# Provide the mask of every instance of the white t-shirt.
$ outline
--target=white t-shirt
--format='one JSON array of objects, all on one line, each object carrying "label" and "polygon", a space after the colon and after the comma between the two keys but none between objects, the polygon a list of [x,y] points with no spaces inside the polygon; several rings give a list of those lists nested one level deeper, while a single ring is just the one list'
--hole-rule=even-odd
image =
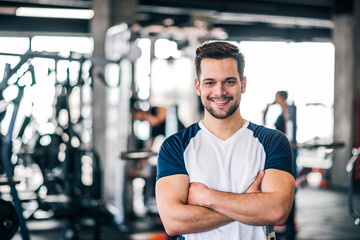
[{"label": "white t-shirt", "polygon": [[[190,177],[190,182],[199,182],[204,184],[213,189],[226,192],[239,193],[244,193],[253,182],[260,170],[270,169],[270,168],[282,170],[293,174],[293,166],[291,146],[286,136],[279,131],[270,129],[248,122],[232,136],[226,140],[222,140],[214,135],[204,126],[202,122],[198,122],[166,139],[161,147],[158,158],[158,170],[157,179],[166,176],[177,174],[186,174]],[[244,224],[240,222],[233,222],[224,226],[205,232],[180,236],[179,239],[213,240],[262,239],[266,239],[266,226],[252,226]]]}]

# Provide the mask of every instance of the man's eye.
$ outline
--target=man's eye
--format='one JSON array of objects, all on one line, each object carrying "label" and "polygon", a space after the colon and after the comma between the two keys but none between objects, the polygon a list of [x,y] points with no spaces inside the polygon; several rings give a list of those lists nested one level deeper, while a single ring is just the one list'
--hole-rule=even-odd
[{"label": "man's eye", "polygon": [[204,84],[208,86],[211,86],[215,83],[211,82],[205,82]]},{"label": "man's eye", "polygon": [[235,84],[235,81],[231,80],[232,81],[226,81],[227,86],[228,85],[232,85]]}]

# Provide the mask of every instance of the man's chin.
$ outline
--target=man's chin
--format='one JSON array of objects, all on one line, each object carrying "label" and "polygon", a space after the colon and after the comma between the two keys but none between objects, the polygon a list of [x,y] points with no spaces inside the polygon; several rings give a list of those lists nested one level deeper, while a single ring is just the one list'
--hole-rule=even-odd
[{"label": "man's chin", "polygon": [[208,112],[215,118],[218,119],[224,119],[228,117],[229,115],[229,113],[228,112],[222,113],[211,111]]},{"label": "man's chin", "polygon": [[233,107],[235,108],[226,109],[222,110],[214,110],[213,108],[209,109],[206,110],[215,118],[218,119],[223,119],[227,118],[232,115],[236,112],[237,108]]}]

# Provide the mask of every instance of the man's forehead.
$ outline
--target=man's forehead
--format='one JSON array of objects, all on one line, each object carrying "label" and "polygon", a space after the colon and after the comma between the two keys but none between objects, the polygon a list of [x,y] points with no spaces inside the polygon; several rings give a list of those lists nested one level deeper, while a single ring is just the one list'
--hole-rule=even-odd
[{"label": "man's forehead", "polygon": [[232,61],[236,62],[236,59],[229,57],[225,58],[218,58],[220,59],[216,58],[204,58],[202,59],[202,63],[204,62],[215,61],[219,61],[217,62],[224,61]]},{"label": "man's forehead", "polygon": [[210,77],[221,76],[225,78],[229,77],[238,78],[239,78],[239,74],[236,60],[232,58],[222,59],[215,59],[205,58],[207,59],[203,59],[203,61],[201,65],[200,76],[199,74],[200,79],[202,79]]}]

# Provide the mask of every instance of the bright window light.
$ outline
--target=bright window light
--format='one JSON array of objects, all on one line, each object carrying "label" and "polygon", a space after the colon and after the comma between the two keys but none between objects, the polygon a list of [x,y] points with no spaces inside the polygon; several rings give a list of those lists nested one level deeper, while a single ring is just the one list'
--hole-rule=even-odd
[{"label": "bright window light", "polygon": [[93,10],[83,9],[71,9],[49,8],[36,8],[24,7],[20,7],[16,9],[16,16],[29,17],[53,18],[58,18],[79,19],[92,19],[94,15],[94,11]]},{"label": "bright window light", "polygon": [[[66,80],[67,68],[70,68],[70,74],[71,80],[77,79],[79,68],[79,63],[69,61],[61,60],[57,62],[57,73],[55,76],[54,71],[56,62],[52,59],[37,57],[31,59],[31,63],[34,67],[36,80],[36,84],[32,86],[28,85],[31,81],[31,74],[27,73],[20,79],[20,83],[26,85],[18,115],[19,120],[31,114],[34,121],[39,124],[39,128],[43,129],[43,125],[48,123],[54,116],[54,97],[56,93],[55,81]],[[88,54],[92,54],[93,48],[93,42],[92,38],[80,37],[58,37],[34,36],[31,43],[32,50],[40,52],[44,51],[63,52],[74,52]],[[23,54],[29,49],[30,43],[29,38],[10,38],[0,37],[0,51],[6,50],[10,53]],[[5,64],[9,63],[12,69],[20,60],[19,56],[8,56],[5,54],[0,56],[0,82],[4,72]],[[14,86],[9,86],[4,92],[5,100],[9,101],[17,95],[18,88]],[[1,130],[3,134],[7,131],[11,115],[10,103],[7,114],[1,123]],[[22,73],[27,70],[26,66],[30,63],[26,63],[24,69],[22,68],[8,80],[8,84],[13,84]],[[11,47],[16,45],[16,49]],[[54,132],[55,128],[50,131]],[[46,131],[49,132],[47,127]]]},{"label": "bright window light", "polygon": [[[245,118],[255,123],[262,124],[263,111],[265,110],[266,104],[273,102],[277,91],[282,90],[288,91],[289,96],[287,101],[291,104],[293,101],[297,109],[297,142],[303,142],[318,137],[321,139],[327,140],[331,138],[333,134],[333,112],[334,90],[334,62],[335,52],[333,43],[307,42],[298,43],[278,42],[245,42],[240,42],[239,46],[245,57],[246,65],[244,74],[247,78],[247,86],[246,91],[242,98],[241,111]],[[272,124],[267,122],[268,128]]]},{"label": "bright window light", "polygon": [[134,123],[134,132],[137,137],[142,140],[146,140],[149,139],[150,135],[150,125],[148,121],[140,121],[136,120]]},{"label": "bright window light", "polygon": [[68,37],[46,36],[35,36],[32,40],[32,50],[42,52],[42,51],[53,52],[69,52],[71,51],[79,53],[93,53],[93,39],[88,37]]},{"label": "bright window light", "polygon": [[140,39],[138,42],[138,46],[141,50],[142,53],[140,57],[136,62],[135,77],[138,96],[140,99],[145,100],[149,98],[150,96],[150,86],[151,82],[150,77],[150,49],[151,43],[150,39]]},{"label": "bright window light", "polygon": [[30,41],[29,43],[29,38],[25,37],[0,37],[0,51],[1,53],[5,53],[24,54],[29,48]]},{"label": "bright window light", "polygon": [[166,59],[170,57],[177,58],[181,57],[181,52],[177,49],[177,45],[176,42],[165,39],[157,39],[155,43],[155,56],[160,59]]}]

